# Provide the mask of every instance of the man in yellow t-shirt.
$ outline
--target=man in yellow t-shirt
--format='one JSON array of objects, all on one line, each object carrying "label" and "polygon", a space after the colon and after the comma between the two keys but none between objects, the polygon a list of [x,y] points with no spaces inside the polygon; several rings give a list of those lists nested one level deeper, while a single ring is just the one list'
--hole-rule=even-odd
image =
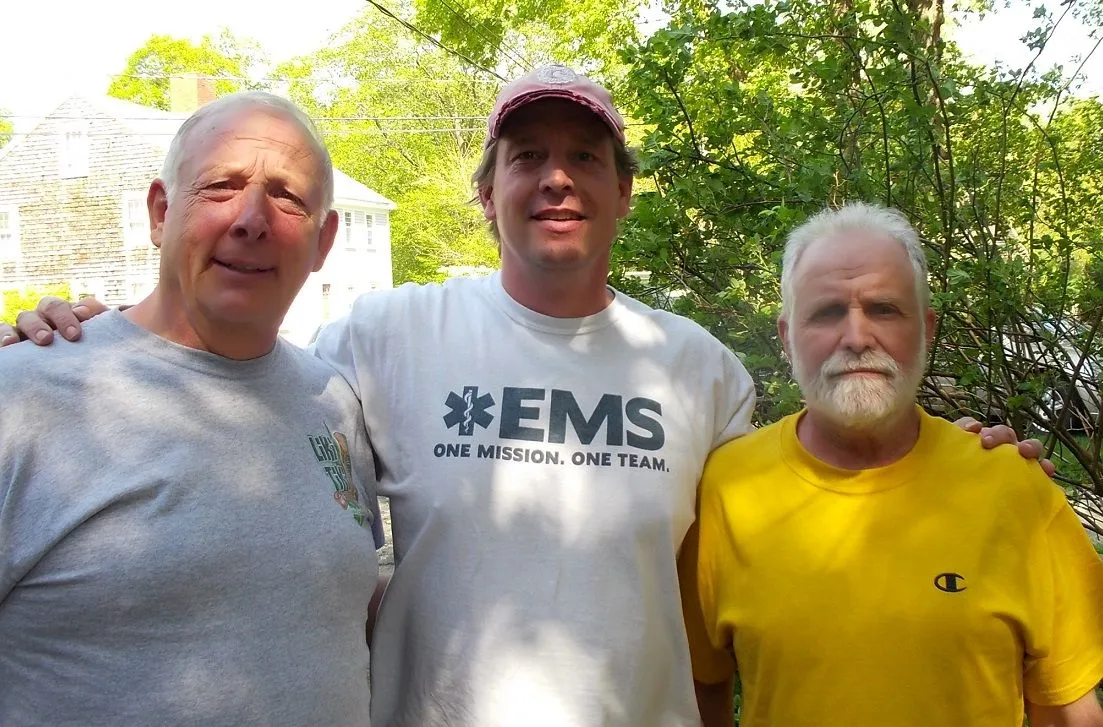
[{"label": "man in yellow t-shirt", "polygon": [[700,488],[698,520],[683,545],[679,566],[699,706],[706,725],[732,725],[731,682],[737,663],[744,696],[742,727],[974,727],[1019,727],[1025,706],[1033,726],[1103,726],[1103,713],[1092,691],[1103,676],[1103,564],[1063,494],[1036,465],[1003,448],[985,451],[975,437],[918,409],[915,398],[934,328],[924,254],[915,232],[899,212],[868,205],[852,205],[816,216],[789,237],[784,258],[779,332],[808,405],[805,411],[718,448],[707,463]]}]

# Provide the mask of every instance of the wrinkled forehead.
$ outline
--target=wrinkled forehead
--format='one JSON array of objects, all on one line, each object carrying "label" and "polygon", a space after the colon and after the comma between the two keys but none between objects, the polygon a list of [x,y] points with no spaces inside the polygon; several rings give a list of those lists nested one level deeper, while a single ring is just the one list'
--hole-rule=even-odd
[{"label": "wrinkled forehead", "polygon": [[243,105],[219,109],[197,120],[180,141],[182,149],[180,171],[189,170],[196,174],[212,164],[251,163],[258,152],[263,151],[269,164],[274,164],[318,178],[325,165],[316,140],[306,132],[294,118],[279,109],[261,105]]},{"label": "wrinkled forehead", "polygon": [[891,294],[903,297],[916,295],[914,271],[904,246],[891,237],[880,232],[857,229],[840,231],[809,246],[799,258],[793,276],[798,300],[802,293],[817,291],[827,293],[828,289],[860,294],[864,291],[880,294]]}]

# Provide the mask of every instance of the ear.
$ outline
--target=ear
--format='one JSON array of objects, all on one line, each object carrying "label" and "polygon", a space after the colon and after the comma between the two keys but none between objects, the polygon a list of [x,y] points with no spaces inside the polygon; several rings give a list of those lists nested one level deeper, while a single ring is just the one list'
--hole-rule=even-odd
[{"label": "ear", "polygon": [[792,357],[789,345],[789,335],[788,337],[789,325],[786,316],[779,316],[777,323],[777,328],[779,339],[783,348],[785,355],[791,360]]},{"label": "ear", "polygon": [[496,211],[494,205],[492,194],[493,190],[493,185],[483,187],[479,187],[478,196],[484,212],[484,218],[488,221],[496,221]]},{"label": "ear", "polygon": [[339,219],[336,211],[330,210],[327,214],[319,233],[318,248],[313,268],[313,272],[318,272],[322,267],[333,246],[338,228]]},{"label": "ear", "polygon": [[626,217],[630,209],[630,205],[633,186],[633,180],[631,176],[628,177],[622,177],[618,179],[618,187],[619,193],[617,215],[618,219]]},{"label": "ear", "polygon": [[933,308],[928,307],[926,310],[924,315],[925,321],[926,342],[928,347],[932,345],[934,340],[937,329],[937,315]]},{"label": "ear", "polygon": [[147,193],[147,209],[150,225],[151,240],[156,248],[161,248],[168,203],[167,196],[167,189],[163,181],[158,178],[152,182]]}]

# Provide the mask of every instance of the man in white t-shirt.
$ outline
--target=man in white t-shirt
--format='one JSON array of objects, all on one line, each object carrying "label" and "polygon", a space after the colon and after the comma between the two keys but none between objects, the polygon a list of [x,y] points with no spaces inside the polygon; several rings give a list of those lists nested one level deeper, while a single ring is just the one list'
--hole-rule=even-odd
[{"label": "man in white t-shirt", "polygon": [[[340,371],[359,392],[380,469],[380,492],[389,497],[397,567],[380,607],[372,647],[372,720],[383,727],[550,725],[556,727],[662,727],[698,722],[677,582],[676,555],[693,517],[697,480],[711,449],[750,430],[755,391],[747,373],[733,353],[694,322],[647,306],[607,286],[609,254],[619,220],[628,212],[635,163],[625,143],[624,124],[606,89],[562,66],[538,69],[504,87],[490,116],[486,149],[474,181],[486,216],[500,245],[501,271],[487,278],[401,288],[362,296],[348,316],[321,331],[315,353]],[[67,306],[53,321],[62,330],[77,324]],[[22,329],[33,337],[39,318],[27,315]]]}]

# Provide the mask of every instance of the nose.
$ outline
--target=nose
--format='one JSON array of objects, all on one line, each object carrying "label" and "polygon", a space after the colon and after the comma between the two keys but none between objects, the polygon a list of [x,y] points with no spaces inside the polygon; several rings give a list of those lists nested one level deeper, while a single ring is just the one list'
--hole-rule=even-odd
[{"label": "nose", "polygon": [[543,167],[540,185],[541,191],[559,194],[567,193],[573,189],[573,182],[565,160],[556,155],[550,155]]},{"label": "nose", "polygon": [[230,236],[240,241],[253,242],[265,240],[269,234],[269,224],[267,212],[267,195],[265,189],[259,185],[248,185],[242,193],[237,217],[230,228]]},{"label": "nose", "polygon": [[873,348],[875,342],[872,325],[865,313],[860,307],[851,307],[848,311],[844,324],[841,345],[853,353],[860,354]]}]

